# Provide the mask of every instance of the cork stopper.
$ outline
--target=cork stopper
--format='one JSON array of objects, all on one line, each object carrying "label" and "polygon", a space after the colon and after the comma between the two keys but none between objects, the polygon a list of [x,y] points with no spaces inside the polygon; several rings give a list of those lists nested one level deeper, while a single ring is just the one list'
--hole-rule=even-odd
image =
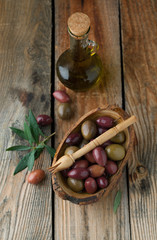
[{"label": "cork stopper", "polygon": [[90,26],[90,21],[89,17],[85,14],[81,12],[77,12],[73,14],[69,17],[68,22],[68,27],[73,35],[77,36],[81,36],[87,33],[88,30]]}]

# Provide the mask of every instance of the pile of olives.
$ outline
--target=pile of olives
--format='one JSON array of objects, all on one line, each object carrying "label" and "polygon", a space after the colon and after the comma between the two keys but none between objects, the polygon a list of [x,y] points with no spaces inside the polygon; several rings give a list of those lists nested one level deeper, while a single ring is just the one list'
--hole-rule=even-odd
[{"label": "pile of olives", "polygon": [[[118,169],[118,165],[117,162],[122,160],[125,156],[125,149],[123,145],[122,145],[125,141],[126,137],[124,132],[120,132],[114,137],[100,146],[97,147],[87,154],[80,159],[76,160],[72,167],[68,169],[62,171],[62,174],[66,181],[69,187],[75,192],[80,192],[78,193],[85,192],[91,194],[95,193],[97,190],[106,188],[109,185],[110,177],[116,173]],[[100,135],[115,125],[115,121],[113,118],[106,116],[101,116],[96,121],[88,120],[84,121],[81,127],[80,132],[72,133],[68,136],[65,142],[68,146],[65,150],[64,154],[71,154],[81,148],[90,141],[91,141],[96,137]]]}]

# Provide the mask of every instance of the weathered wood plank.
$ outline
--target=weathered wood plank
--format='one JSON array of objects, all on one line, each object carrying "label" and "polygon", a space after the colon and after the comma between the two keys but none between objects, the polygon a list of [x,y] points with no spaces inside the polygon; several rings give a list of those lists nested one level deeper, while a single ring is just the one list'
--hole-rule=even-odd
[{"label": "weathered wood plank", "polygon": [[138,240],[148,239],[155,240],[157,232],[156,196],[157,196],[156,176],[157,166],[157,88],[157,38],[156,40],[157,32],[157,1],[131,1],[121,0],[122,33],[123,45],[124,76],[125,82],[125,87],[126,107],[127,111],[136,115],[138,119],[138,123],[135,128],[138,142],[133,156],[133,160],[137,159],[148,168],[149,176],[134,187],[130,188],[130,206],[131,228],[132,239],[140,239]]},{"label": "weathered wood plank", "polygon": [[[21,141],[11,133],[9,126],[14,126],[22,128],[25,116],[28,112],[28,108],[32,109],[36,116],[43,113],[50,114],[50,92],[51,86],[50,82],[51,50],[51,1],[25,0],[19,0],[15,1],[9,0],[7,1],[0,1],[0,74],[0,87],[1,91],[0,98],[0,109],[1,113],[0,122],[1,129],[0,134],[1,159],[0,166],[0,239],[7,240],[14,239],[18,240],[25,239],[51,239],[52,235],[52,225],[51,192],[50,175],[41,185],[35,186],[29,185],[26,180],[27,170],[25,170],[15,176],[13,174],[15,167],[23,154],[11,153],[4,151],[8,146],[19,144]],[[50,164],[51,160],[48,154],[44,153],[40,159],[36,161],[35,168],[41,168],[46,169]],[[51,131],[47,128],[47,134]]]},{"label": "weathered wood plank", "polygon": [[[119,42],[119,22],[118,1],[114,0],[110,1],[68,1],[58,0],[55,1],[56,39],[56,61],[61,53],[69,47],[69,42],[66,24],[68,17],[73,13],[77,11],[82,11],[90,17],[91,21],[91,31],[89,35],[89,38],[98,42],[100,46],[100,50],[99,53],[103,62],[105,70],[105,82],[98,88],[85,93],[75,93],[70,90],[66,89],[72,99],[72,103],[75,110],[75,117],[69,121],[62,121],[56,116],[56,148],[64,134],[77,119],[90,110],[100,105],[108,103],[112,104],[115,103],[121,106],[122,102],[121,83],[120,43]],[[118,187],[105,199],[103,197],[99,202],[88,206],[78,206],[66,201],[61,200],[57,196],[55,199],[55,239],[67,239],[88,240],[102,239],[113,240],[130,239],[130,232],[128,207],[127,187],[125,173]],[[113,212],[113,201],[116,193],[119,188],[123,191],[123,195],[121,205],[116,215]],[[56,76],[56,89],[65,89],[63,85],[60,84]],[[55,106],[57,107],[58,103],[56,102]]]}]

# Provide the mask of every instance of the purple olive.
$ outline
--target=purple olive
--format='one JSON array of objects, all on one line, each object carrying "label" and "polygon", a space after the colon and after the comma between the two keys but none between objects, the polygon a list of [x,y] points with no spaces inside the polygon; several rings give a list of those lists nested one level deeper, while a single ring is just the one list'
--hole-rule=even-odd
[{"label": "purple olive", "polygon": [[97,184],[94,178],[90,177],[86,179],[85,182],[85,188],[87,192],[88,193],[92,194],[96,192],[97,188]]},{"label": "purple olive", "polygon": [[108,185],[108,180],[103,176],[100,177],[96,179],[96,180],[99,187],[100,188],[102,189],[107,187]]},{"label": "purple olive", "polygon": [[114,123],[114,119],[110,117],[105,116],[101,116],[103,117],[99,117],[96,121],[96,124],[101,127],[104,128],[109,128],[113,127]]},{"label": "purple olive", "polygon": [[74,169],[73,169],[68,172],[68,176],[71,178],[77,179],[81,180],[79,179],[85,179],[89,176],[89,172],[88,169],[82,168],[76,168]]},{"label": "purple olive", "polygon": [[90,163],[86,160],[79,160],[75,162],[72,167],[75,168],[88,168],[89,164]]},{"label": "purple olive", "polygon": [[70,97],[69,96],[66,92],[61,90],[56,90],[58,91],[53,92],[54,99],[55,97],[57,101],[58,100],[60,102],[65,103],[70,101]]},{"label": "purple olive", "polygon": [[102,176],[105,170],[105,168],[96,164],[89,166],[88,169],[91,177],[96,178]]},{"label": "purple olive", "polygon": [[76,145],[80,143],[82,139],[82,137],[80,133],[71,133],[67,138],[65,142],[66,143],[71,146],[74,145]]},{"label": "purple olive", "polygon": [[115,162],[111,161],[107,161],[107,163],[105,167],[107,173],[111,175],[115,174],[117,172],[118,168],[117,164]]},{"label": "purple olive", "polygon": [[89,162],[94,163],[96,162],[93,156],[92,152],[87,152],[89,153],[85,154],[85,157]]},{"label": "purple olive", "polygon": [[107,131],[107,129],[99,127],[98,130],[98,135],[100,135]]},{"label": "purple olive", "polygon": [[103,148],[104,148],[112,144],[113,143],[109,140],[105,142],[101,145]]},{"label": "purple olive", "polygon": [[39,126],[40,125],[41,126],[50,125],[52,122],[53,121],[51,117],[47,115],[38,115],[36,119]]},{"label": "purple olive", "polygon": [[107,161],[107,155],[105,151],[102,147],[96,147],[92,152],[94,158],[96,163],[100,165],[101,166],[105,166]]}]

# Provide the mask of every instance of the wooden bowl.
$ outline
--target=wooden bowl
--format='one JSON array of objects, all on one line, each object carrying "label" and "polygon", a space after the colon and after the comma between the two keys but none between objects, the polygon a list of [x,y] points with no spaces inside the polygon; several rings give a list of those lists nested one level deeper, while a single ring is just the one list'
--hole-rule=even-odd
[{"label": "wooden bowl", "polygon": [[[65,179],[63,177],[61,173],[59,172],[53,175],[52,176],[53,189],[58,196],[65,200],[68,200],[76,204],[83,205],[93,203],[99,200],[103,195],[106,196],[113,190],[118,183],[123,171],[126,164],[133,149],[134,142],[135,136],[133,126],[128,127],[130,128],[124,130],[126,136],[126,140],[124,144],[122,145],[126,148],[126,153],[125,157],[122,161],[118,162],[118,170],[115,175],[113,175],[110,179],[108,187],[104,189],[99,190],[95,193],[94,194],[82,193],[77,193],[71,190],[68,186]],[[58,159],[64,155],[64,151],[68,146],[65,142],[66,138],[68,137],[70,133],[80,131],[81,125],[85,120],[93,120],[95,121],[98,117],[103,116],[109,116],[113,118],[113,119],[117,119],[117,123],[121,122],[129,117],[127,113],[122,109],[116,106],[109,106],[108,104],[108,106],[97,108],[89,112],[80,118],[76,123],[65,135],[62,141],[58,147],[56,153],[54,157],[53,164],[55,164]]]}]

